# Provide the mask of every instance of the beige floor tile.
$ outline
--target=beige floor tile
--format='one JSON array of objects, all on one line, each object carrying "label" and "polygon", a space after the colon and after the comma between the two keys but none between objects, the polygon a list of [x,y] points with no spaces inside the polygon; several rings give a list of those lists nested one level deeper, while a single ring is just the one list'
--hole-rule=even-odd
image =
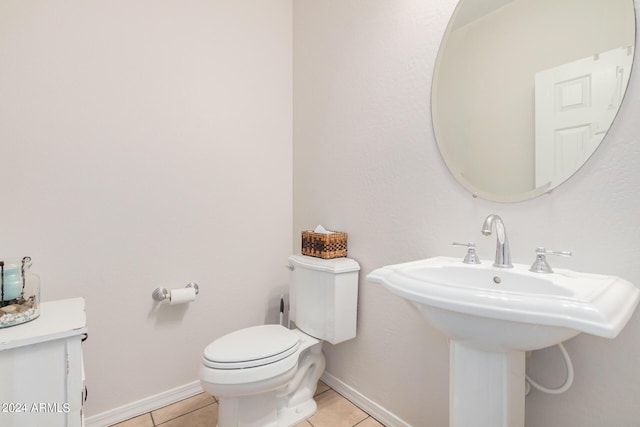
[{"label": "beige floor tile", "polygon": [[[154,411],[112,426],[113,427],[153,427],[155,420],[155,425],[161,427],[210,427],[216,425],[218,413],[218,405],[213,397],[206,393],[203,393]],[[319,380],[315,396],[318,406],[318,410],[312,417],[295,425],[295,427],[385,427],[333,390],[323,382]]]},{"label": "beige floor tile", "polygon": [[318,381],[317,388],[315,394],[316,395],[317,395],[326,391],[330,389],[330,387],[322,381]]},{"label": "beige floor tile", "polygon": [[385,427],[385,426],[373,418],[372,417],[368,417],[368,418],[361,422],[356,425],[355,427]]},{"label": "beige floor tile", "polygon": [[130,419],[114,425],[113,427],[153,427],[154,425],[150,414],[148,413]]},{"label": "beige floor tile", "polygon": [[307,420],[315,427],[351,427],[361,421],[366,419],[368,415],[332,389],[320,394],[315,398],[318,405],[318,409],[316,413]]},{"label": "beige floor tile", "polygon": [[216,426],[218,413],[218,404],[215,403],[176,418],[162,424],[156,424],[160,427],[211,427]]},{"label": "beige floor tile", "polygon": [[215,399],[207,393],[202,393],[175,403],[171,405],[161,408],[152,412],[153,421],[158,425],[175,418],[206,406],[215,403]]}]

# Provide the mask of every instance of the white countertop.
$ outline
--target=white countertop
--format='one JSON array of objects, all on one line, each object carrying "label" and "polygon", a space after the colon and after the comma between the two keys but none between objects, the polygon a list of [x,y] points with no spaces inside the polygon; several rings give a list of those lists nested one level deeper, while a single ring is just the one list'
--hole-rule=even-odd
[{"label": "white countertop", "polygon": [[87,333],[84,297],[68,299],[44,302],[40,302],[40,316],[32,321],[6,328],[0,329],[0,350],[4,350],[82,334]]}]

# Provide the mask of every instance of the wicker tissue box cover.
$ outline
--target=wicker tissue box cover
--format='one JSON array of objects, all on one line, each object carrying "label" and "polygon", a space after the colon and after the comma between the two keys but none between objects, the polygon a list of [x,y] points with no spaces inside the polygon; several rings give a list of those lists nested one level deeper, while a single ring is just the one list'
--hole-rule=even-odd
[{"label": "wicker tissue box cover", "polygon": [[317,233],[313,231],[302,231],[302,247],[301,251],[303,255],[326,259],[338,258],[347,256],[347,233],[343,232],[321,233]]}]

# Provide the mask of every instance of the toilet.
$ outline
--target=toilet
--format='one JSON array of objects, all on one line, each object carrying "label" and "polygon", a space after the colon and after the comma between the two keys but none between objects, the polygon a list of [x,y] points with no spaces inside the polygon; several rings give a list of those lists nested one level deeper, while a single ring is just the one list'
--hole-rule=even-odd
[{"label": "toilet", "polygon": [[312,415],[316,410],[316,404],[313,398],[317,383],[325,369],[325,359],[322,350],[322,342],[337,344],[356,337],[358,274],[360,268],[358,262],[348,258],[323,259],[300,255],[293,255],[288,258],[289,277],[290,320],[295,322],[296,329],[289,329],[280,325],[266,325],[254,326],[230,333],[212,342],[205,348],[199,374],[203,389],[218,399],[218,427],[285,427],[292,426]]}]

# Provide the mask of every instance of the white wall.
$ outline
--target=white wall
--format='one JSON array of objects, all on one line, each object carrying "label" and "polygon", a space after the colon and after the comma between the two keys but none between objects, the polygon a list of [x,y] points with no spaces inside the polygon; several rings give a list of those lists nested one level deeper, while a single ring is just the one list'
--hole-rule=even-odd
[{"label": "white wall", "polygon": [[[279,295],[288,282],[284,266],[291,247],[292,76],[291,65],[291,2],[287,0],[182,1],[8,0],[0,2],[0,177],[3,209],[0,218],[0,251],[3,256],[33,256],[33,271],[41,276],[43,301],[84,295],[87,304],[89,339],[84,346],[89,399],[85,411],[90,416],[196,380],[203,347],[211,340],[233,329],[275,320]],[[199,298],[188,306],[155,306],[150,295],[155,287],[179,288],[194,280],[202,286]]]},{"label": "white wall", "polygon": [[[514,262],[531,263],[537,246],[574,251],[572,259],[551,259],[553,266],[618,275],[640,285],[640,228],[638,221],[640,214],[640,144],[636,141],[640,130],[640,73],[633,74],[626,100],[603,146],[573,178],[549,195],[518,204],[499,204],[472,198],[447,171],[435,145],[430,118],[430,82],[439,43],[457,0],[375,0],[328,1],[296,0],[294,4],[294,251],[299,247],[299,231],[320,223],[330,228],[349,232],[349,252],[361,265],[358,338],[348,343],[326,347],[328,371],[412,425],[436,427],[448,426],[448,346],[446,337],[426,325],[409,304],[363,278],[378,266],[438,255],[463,256],[463,250],[450,247],[453,241],[477,241],[481,258],[492,259],[496,242],[480,235],[481,224],[487,213],[500,213],[507,225]],[[640,415],[637,397],[640,393],[640,318],[637,313],[615,341],[582,335],[566,343],[577,373],[573,388],[561,396],[548,396],[534,390],[527,399],[527,426],[636,426]],[[529,373],[550,385],[561,383],[563,374],[560,356],[552,350],[536,352],[529,362]]]}]

